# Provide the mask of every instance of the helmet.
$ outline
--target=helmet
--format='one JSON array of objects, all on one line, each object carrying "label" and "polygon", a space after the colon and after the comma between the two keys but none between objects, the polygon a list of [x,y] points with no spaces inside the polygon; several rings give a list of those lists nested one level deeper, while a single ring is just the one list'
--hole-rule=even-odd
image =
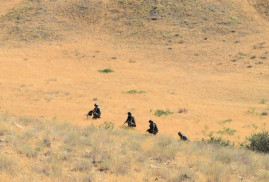
[{"label": "helmet", "polygon": [[153,120],[149,120],[149,124],[151,122],[153,122]]},{"label": "helmet", "polygon": [[97,102],[96,104],[95,102],[94,106],[98,106]]},{"label": "helmet", "polygon": [[131,115],[131,112],[129,112],[126,114]]}]

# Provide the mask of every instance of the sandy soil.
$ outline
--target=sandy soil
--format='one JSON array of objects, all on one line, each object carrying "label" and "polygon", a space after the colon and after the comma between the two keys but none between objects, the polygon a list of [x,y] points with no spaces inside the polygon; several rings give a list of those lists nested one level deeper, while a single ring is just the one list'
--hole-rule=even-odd
[{"label": "sandy soil", "polygon": [[3,14],[9,9],[13,7],[22,0],[7,0],[9,1],[5,0],[0,0],[0,5],[1,3],[0,10],[0,15]]},{"label": "sandy soil", "polygon": [[[137,44],[128,44],[110,37],[108,42],[107,37],[102,35],[91,36],[87,34],[75,35],[71,42],[54,41],[50,43],[17,45],[2,43],[0,50],[0,111],[7,112],[19,116],[29,116],[44,119],[53,119],[57,121],[69,121],[80,125],[99,124],[105,121],[114,122],[117,127],[121,127],[127,116],[127,112],[131,110],[137,121],[137,130],[144,133],[148,126],[148,120],[153,119],[159,126],[159,134],[177,137],[177,132],[181,131],[189,136],[191,140],[199,140],[212,132],[223,131],[224,127],[236,130],[235,135],[222,134],[233,141],[242,140],[252,132],[264,129],[269,129],[269,116],[261,116],[262,112],[269,112],[269,24],[262,20],[263,25],[259,27],[259,33],[240,37],[236,40],[227,38],[219,39],[211,38],[207,40],[202,39],[196,44],[188,43],[165,46],[161,45]],[[102,111],[102,118],[98,120],[86,119],[85,115],[95,102],[99,103]],[[169,110],[174,113],[167,116],[158,117],[154,115],[156,109]],[[110,68],[115,72],[105,74],[97,71],[106,68]],[[141,94],[129,94],[124,92],[134,90],[146,92]],[[2,2],[6,8],[19,1]],[[186,113],[179,113],[179,109],[187,109]],[[0,6],[0,14],[5,10],[4,6]],[[220,122],[228,119],[232,120],[224,124]]]}]

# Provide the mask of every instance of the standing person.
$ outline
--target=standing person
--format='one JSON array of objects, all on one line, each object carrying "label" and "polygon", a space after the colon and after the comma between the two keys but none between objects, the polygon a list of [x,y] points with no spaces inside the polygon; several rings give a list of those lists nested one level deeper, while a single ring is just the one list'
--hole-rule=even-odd
[{"label": "standing person", "polygon": [[128,114],[128,116],[124,124],[127,123],[128,123],[128,126],[131,127],[136,127],[136,122],[134,116],[133,117],[131,112],[126,113]]},{"label": "standing person", "polygon": [[88,117],[93,115],[93,119],[96,119],[101,117],[101,111],[99,105],[96,103],[94,104],[95,108],[94,109],[89,111],[88,114],[86,114],[88,120]]},{"label": "standing person", "polygon": [[151,120],[149,120],[150,125],[149,126],[150,128],[145,132],[148,132],[155,135],[158,133],[158,128],[156,124],[157,123],[155,123]]}]

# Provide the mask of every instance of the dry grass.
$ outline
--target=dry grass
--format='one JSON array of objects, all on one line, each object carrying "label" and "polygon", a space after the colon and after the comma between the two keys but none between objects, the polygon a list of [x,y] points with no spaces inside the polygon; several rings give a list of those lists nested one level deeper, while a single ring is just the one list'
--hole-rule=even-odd
[{"label": "dry grass", "polygon": [[[214,144],[208,144],[201,142],[188,143],[175,140],[169,137],[145,135],[120,129],[115,130],[110,128],[103,124],[99,126],[91,126],[82,128],[62,122],[39,121],[31,118],[17,119],[7,114],[0,114],[0,123],[2,134],[0,137],[1,141],[0,166],[0,174],[4,173],[7,177],[2,179],[8,179],[12,177],[16,180],[20,181],[26,178],[22,175],[13,175],[20,173],[31,174],[31,179],[35,181],[45,180],[56,181],[97,181],[102,173],[102,179],[108,179],[112,181],[116,181],[123,178],[126,179],[140,181],[150,181],[154,180],[163,181],[230,181],[235,179],[239,180],[239,176],[245,180],[257,179],[257,181],[264,181],[268,176],[268,155],[262,155],[252,152],[232,147],[224,147]],[[25,127],[20,129],[12,123],[13,119],[19,124]]]}]

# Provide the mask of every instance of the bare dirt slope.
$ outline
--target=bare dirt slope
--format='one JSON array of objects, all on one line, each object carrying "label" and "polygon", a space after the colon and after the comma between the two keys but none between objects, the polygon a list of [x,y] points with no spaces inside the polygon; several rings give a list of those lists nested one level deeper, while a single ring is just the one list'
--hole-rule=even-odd
[{"label": "bare dirt slope", "polygon": [[4,0],[0,0],[1,5],[0,8],[0,15],[4,14],[5,12],[16,5],[16,3],[20,2],[22,0],[10,0],[8,1]]},{"label": "bare dirt slope", "polygon": [[[78,1],[28,1],[15,2],[13,9],[1,7],[0,30],[0,110],[9,112],[18,116],[24,115],[59,120],[64,120],[83,125],[108,121],[114,122],[117,126],[121,126],[127,117],[127,112],[131,111],[137,119],[137,131],[143,132],[148,128],[148,119],[153,119],[159,126],[160,134],[176,136],[178,131],[185,133],[193,140],[199,140],[212,132],[216,135],[222,135],[233,140],[242,140],[251,132],[262,129],[269,129],[268,123],[269,117],[261,114],[269,112],[269,24],[247,0],[235,1],[195,1],[118,1]],[[99,103],[103,113],[101,120],[86,120],[85,115],[95,102]],[[174,113],[167,116],[156,117],[155,110],[168,110]],[[102,73],[97,71],[107,68],[115,71],[111,73]],[[131,90],[143,91],[143,93],[127,93]],[[179,113],[180,108],[188,112]]]}]

